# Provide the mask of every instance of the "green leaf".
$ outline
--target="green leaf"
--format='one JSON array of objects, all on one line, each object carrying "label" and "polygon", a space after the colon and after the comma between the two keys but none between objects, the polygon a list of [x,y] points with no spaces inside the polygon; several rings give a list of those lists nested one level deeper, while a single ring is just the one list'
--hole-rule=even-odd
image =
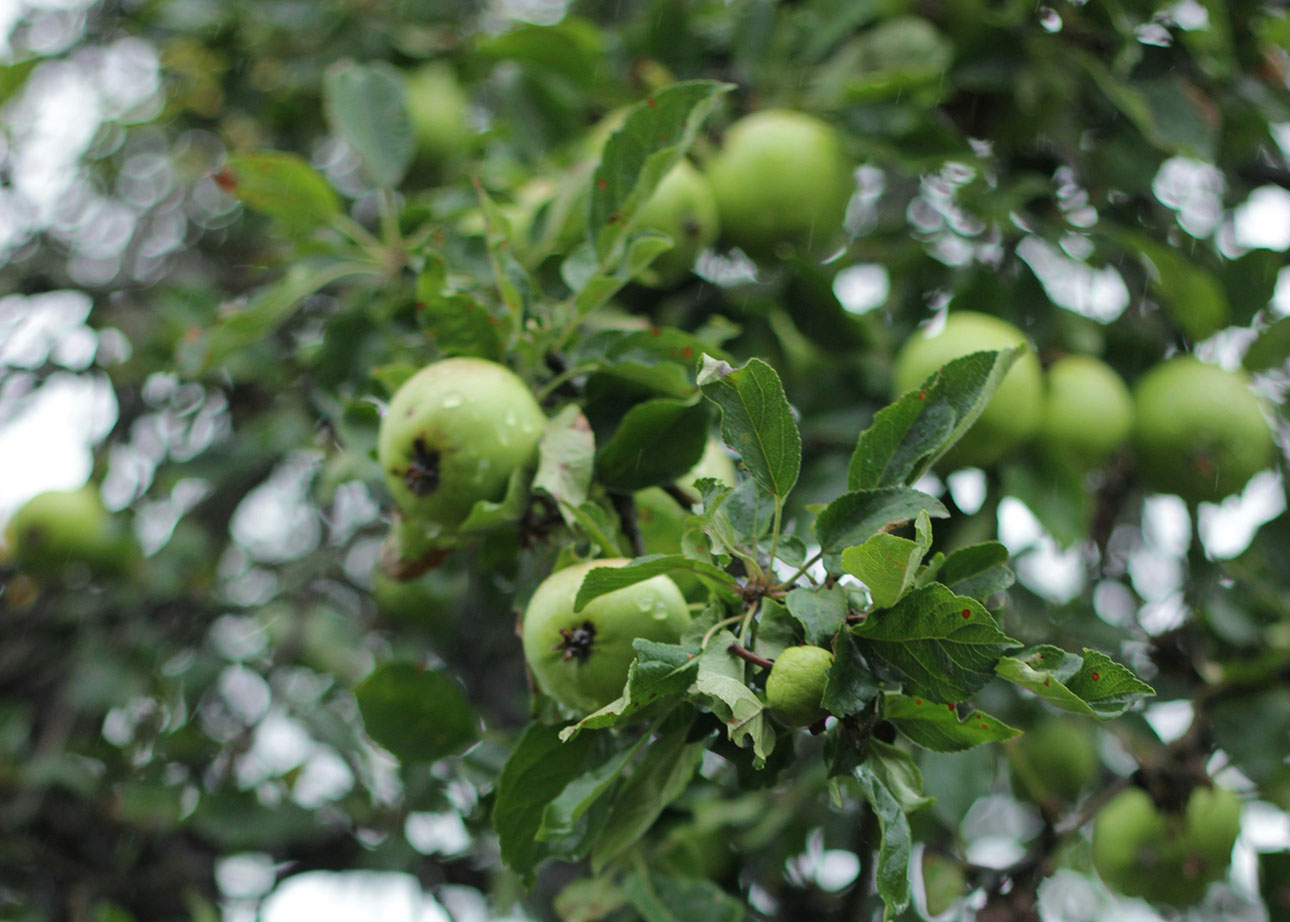
[{"label": "green leaf", "polygon": [[1282,317],[1260,332],[1258,338],[1251,344],[1244,357],[1243,362],[1245,369],[1251,372],[1258,372],[1282,367],[1290,357],[1290,317]]},{"label": "green leaf", "polygon": [[600,163],[594,173],[590,206],[589,232],[601,264],[608,264],[630,232],[639,207],[648,200],[665,174],[684,156],[698,129],[721,95],[733,89],[733,85],[709,81],[692,81],[673,84],[630,109],[623,124],[606,142]]},{"label": "green leaf", "polygon": [[1009,350],[979,352],[953,360],[929,377],[919,389],[911,391],[877,413],[871,426],[861,433],[849,466],[848,485],[849,490],[867,490],[913,483],[971,427],[983,410],[1012,364],[1028,347],[1022,345]]},{"label": "green leaf", "polygon": [[1101,652],[1085,648],[1082,668],[1065,683],[1072,692],[1085,701],[1099,719],[1105,720],[1120,716],[1141,699],[1156,694],[1152,687],[1138,678],[1131,670]]},{"label": "green leaf", "polygon": [[880,693],[881,687],[864,658],[856,639],[850,632],[844,631],[838,637],[834,652],[834,661],[830,671],[821,703],[824,708],[836,716],[843,717],[859,713]]},{"label": "green leaf", "polygon": [[969,596],[983,602],[1010,587],[1015,579],[1013,572],[1007,567],[1009,556],[1007,548],[1001,543],[992,541],[960,548],[947,556],[936,572],[936,580],[957,594]]},{"label": "green leaf", "polygon": [[994,675],[995,666],[1004,651],[1021,645],[1002,633],[988,611],[976,600],[955,594],[942,585],[935,583],[908,593],[896,606],[876,613],[852,629],[865,655],[901,672],[906,678],[905,693],[950,703],[965,700],[986,685]]},{"label": "green leaf", "polygon": [[841,554],[843,569],[860,580],[867,587],[876,606],[889,609],[913,586],[919,567],[931,544],[930,518],[926,512],[920,512],[917,522],[917,541],[886,534],[876,534],[860,546],[847,548]]},{"label": "green leaf", "polygon": [[709,427],[708,406],[696,400],[685,401],[660,397],[637,404],[628,411],[606,445],[598,452],[595,459],[597,479],[609,489],[627,492],[675,481],[698,463],[706,445]]},{"label": "green leaf", "polygon": [[0,66],[0,107],[23,88],[35,67],[41,59],[37,56],[10,64]]},{"label": "green leaf", "polygon": [[555,25],[521,25],[500,35],[487,37],[478,43],[476,49],[481,56],[496,61],[509,60],[530,68],[551,73],[580,85],[590,87],[597,78],[605,54],[603,34],[594,23],[574,15],[569,15]]},{"label": "green leaf", "polygon": [[561,738],[568,740],[583,730],[617,726],[628,721],[646,708],[666,699],[683,696],[693,684],[698,670],[697,648],[693,651],[683,646],[656,642],[638,638],[632,642],[638,656],[630,666],[623,694],[618,698],[561,731]]},{"label": "green leaf", "polygon": [[947,518],[949,513],[938,499],[920,491],[907,487],[889,487],[887,488],[855,491],[844,494],[831,502],[821,511],[815,522],[815,531],[825,555],[824,562],[829,572],[838,573],[841,569],[840,555],[845,548],[861,544],[876,534],[892,526],[913,520],[922,511],[936,518]]},{"label": "green leaf", "polygon": [[732,742],[742,746],[745,739],[749,740],[753,749],[755,764],[760,768],[774,748],[775,735],[765,715],[765,705],[748,687],[745,677],[745,662],[728,651],[737,640],[731,632],[722,630],[712,637],[700,657],[699,671],[691,693],[705,702],[716,716],[726,724],[728,736]]},{"label": "green leaf", "polygon": [[742,903],[713,882],[702,878],[647,875],[643,871],[627,875],[623,880],[622,889],[628,900],[646,922],[692,922],[697,919],[706,922],[740,922],[745,916],[745,909]]},{"label": "green leaf", "polygon": [[913,756],[895,745],[884,743],[876,739],[869,742],[869,755],[864,764],[878,776],[905,813],[912,813],[932,804],[936,799],[925,795],[922,773]]},{"label": "green leaf", "polygon": [[517,468],[508,480],[506,493],[500,501],[480,500],[476,502],[458,530],[461,535],[485,532],[519,521],[528,503],[533,472],[523,468]]},{"label": "green leaf", "polygon": [[590,602],[599,596],[656,576],[678,571],[694,573],[708,585],[732,590],[736,583],[733,577],[715,566],[680,555],[647,555],[621,567],[597,567],[589,571],[584,578],[575,600],[574,611],[580,611]]},{"label": "green leaf", "polygon": [[487,192],[479,180],[474,179],[476,197],[487,221],[486,241],[488,257],[497,291],[506,310],[499,322],[504,318],[507,325],[503,339],[517,328],[519,320],[524,314],[534,286],[523,266],[516,260],[514,243],[510,238],[510,225],[505,215]]},{"label": "green leaf", "polygon": [[873,768],[863,763],[854,771],[863,795],[878,819],[882,837],[878,852],[876,872],[877,888],[886,908],[886,918],[904,911],[909,904],[910,890],[908,869],[912,851],[912,835],[907,818],[899,802]]},{"label": "green leaf", "polygon": [[665,808],[683,793],[702,760],[705,748],[701,742],[686,743],[689,727],[688,723],[658,738],[651,744],[625,784],[618,790],[604,830],[592,849],[592,871],[598,875],[602,869],[634,844],[654,823]]},{"label": "green leaf", "polygon": [[1137,678],[1131,671],[1103,654],[1086,649],[1082,658],[1050,645],[1041,645],[1001,658],[996,667],[997,675],[1032,692],[1060,709],[1085,716],[1106,720],[1118,716],[1139,700],[1155,694],[1151,687]]},{"label": "green leaf", "polygon": [[587,501],[592,475],[594,448],[594,438],[587,420],[577,405],[570,404],[549,420],[539,445],[539,460],[533,483],[533,489],[544,491],[556,501],[565,520],[572,525],[576,520],[575,510]]},{"label": "green leaf", "polygon": [[328,120],[334,130],[359,157],[373,182],[382,187],[393,188],[399,184],[414,155],[414,142],[407,106],[404,80],[392,66],[381,62],[363,66],[348,60],[331,65],[324,78],[324,102]]},{"label": "green leaf", "polygon": [[250,208],[274,218],[290,231],[303,233],[330,222],[341,213],[339,198],[326,179],[299,156],[290,152],[264,151],[251,154],[233,154],[219,177],[221,187]]},{"label": "green leaf", "polygon": [[565,743],[560,740],[559,728],[534,722],[527,727],[503,768],[498,779],[491,818],[494,830],[497,834],[502,857],[508,866],[526,878],[531,878],[533,869],[545,853],[537,837],[547,807],[580,773],[593,745],[593,736],[586,735]]},{"label": "green leaf", "polygon": [[280,280],[259,293],[246,307],[225,309],[210,334],[205,353],[206,368],[218,367],[231,356],[268,336],[284,323],[305,299],[328,285],[347,277],[376,273],[375,267],[353,263],[339,263],[319,267],[307,264],[294,264]]},{"label": "green leaf", "polygon": [[797,482],[801,461],[801,439],[779,376],[767,363],[755,358],[736,371],[727,363],[704,354],[697,382],[704,394],[722,409],[722,439],[736,451],[756,482],[769,493],[782,500]]},{"label": "green leaf", "polygon": [[798,588],[789,592],[785,600],[788,611],[804,628],[806,643],[829,648],[833,637],[841,628],[849,609],[845,588],[838,586],[828,588]]},{"label": "green leaf", "polygon": [[440,292],[432,273],[424,273],[418,283],[417,319],[421,328],[445,356],[471,356],[496,361],[503,355],[498,319],[488,309],[469,295],[458,293],[445,294]]},{"label": "green leaf", "polygon": [[985,743],[1001,741],[1016,736],[1020,732],[991,716],[975,710],[960,718],[955,707],[926,699],[901,695],[890,695],[885,700],[885,717],[894,724],[899,731],[920,747],[938,752],[958,752]]},{"label": "green leaf", "polygon": [[389,662],[381,665],[357,686],[355,694],[367,733],[376,742],[405,763],[430,762],[463,751],[478,738],[479,720],[460,685],[446,674],[408,662]]},{"label": "green leaf", "polygon": [[[648,231],[631,235],[624,258],[616,263],[613,272],[591,274],[579,284],[572,286],[576,292],[574,304],[577,317],[582,318],[608,303],[625,285],[642,274],[657,256],[673,247],[673,243],[669,237],[659,232]],[[593,270],[600,267],[593,264]],[[588,251],[587,256],[594,256]]]},{"label": "green leaf", "polygon": [[1186,254],[1145,234],[1117,229],[1110,234],[1129,254],[1145,260],[1152,289],[1164,309],[1187,337],[1194,342],[1205,339],[1229,324],[1231,314],[1225,291],[1216,277]]},{"label": "green leaf", "polygon": [[[634,741],[618,738],[614,740],[616,744],[597,762],[568,784],[560,794],[546,806],[537,838],[544,841],[558,840],[575,834],[578,821],[597,800],[607,793],[629,763],[649,741],[649,735],[643,735]],[[562,730],[561,739],[566,739]],[[606,733],[602,738],[610,738]]]}]

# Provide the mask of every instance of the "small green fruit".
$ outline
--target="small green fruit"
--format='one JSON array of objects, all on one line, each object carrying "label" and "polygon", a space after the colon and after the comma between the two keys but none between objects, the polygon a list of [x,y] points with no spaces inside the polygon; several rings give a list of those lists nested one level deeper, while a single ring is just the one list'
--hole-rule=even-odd
[{"label": "small green fruit", "polygon": [[785,243],[818,251],[832,244],[840,234],[846,207],[855,187],[851,164],[843,149],[841,136],[832,126],[810,115],[788,110],[762,110],[741,119],[728,128],[722,149],[707,168],[718,205],[722,232],[729,241],[756,257],[764,256]]},{"label": "small green fruit", "polygon": [[767,701],[785,723],[795,727],[811,725],[828,715],[820,703],[825,690],[829,671],[834,659],[832,652],[813,645],[787,647],[776,659],[766,682]]},{"label": "small green fruit", "polygon": [[1052,812],[1076,801],[1097,778],[1101,764],[1097,747],[1096,730],[1089,722],[1075,719],[1050,718],[1006,744],[1014,793],[1033,801]]},{"label": "small green fruit", "polygon": [[[1040,425],[1043,399],[1043,373],[1035,353],[1029,349],[1014,362],[980,417],[949,452],[943,462],[946,467],[990,466],[1032,437]],[[929,375],[952,360],[979,351],[1004,349],[1028,344],[1024,334],[1013,325],[994,316],[968,311],[949,313],[942,329],[933,335],[920,330],[907,341],[896,356],[893,372],[893,397],[920,387]]]},{"label": "small green fruit", "polygon": [[122,572],[138,557],[138,549],[131,535],[117,523],[103,505],[97,487],[88,484],[78,489],[48,491],[33,497],[15,512],[6,528],[6,543],[11,550],[14,563],[19,569],[38,577],[57,578],[67,564],[82,564],[98,575],[107,575]]},{"label": "small green fruit", "polygon": [[396,391],[381,422],[378,438],[378,456],[395,502],[408,517],[420,521],[433,536],[454,534],[479,500],[501,500],[514,471],[536,465],[537,448],[546,422],[541,410],[526,384],[504,366],[485,360],[460,357],[435,362],[413,375]]},{"label": "small green fruit", "polygon": [[1192,792],[1183,815],[1161,813],[1143,789],[1131,788],[1118,794],[1099,812],[1093,829],[1092,856],[1094,866],[1107,885],[1126,895],[1181,908],[1200,902],[1209,884],[1224,877],[1240,827],[1241,802],[1234,794],[1221,788],[1198,788]]},{"label": "small green fruit", "polygon": [[708,179],[683,159],[665,176],[638,213],[636,229],[662,232],[672,238],[673,247],[656,258],[642,277],[642,281],[650,285],[663,287],[675,284],[689,272],[699,254],[716,240],[719,220],[716,200]]},{"label": "small green fruit", "polygon": [[[686,512],[673,497],[657,486],[636,491],[634,496],[637,512],[637,522],[646,553],[651,554],[681,554]],[[737,473],[734,462],[720,441],[709,439],[699,462],[687,473],[677,480],[678,485],[697,494],[695,484],[699,479],[713,478],[731,487],[737,486]],[[688,600],[697,601],[706,597],[706,592],[701,581],[691,573],[677,573],[671,576]]]},{"label": "small green fruit", "polygon": [[1215,502],[1241,490],[1253,475],[1271,464],[1276,450],[1258,397],[1250,389],[1247,377],[1200,361],[1190,356],[1178,356],[1152,367],[1134,387],[1135,413],[1133,444],[1141,481],[1151,490],[1175,494],[1190,502]]},{"label": "small green fruit", "polygon": [[1127,386],[1113,368],[1095,357],[1084,355],[1071,355],[1059,359],[1048,368],[1047,379],[1048,384],[1038,439],[1049,452],[1081,471],[1096,468],[1127,440],[1133,426],[1133,402]]},{"label": "small green fruit", "polygon": [[406,95],[409,115],[419,156],[426,161],[437,164],[450,160],[460,155],[469,144],[470,134],[466,118],[468,101],[451,66],[442,62],[428,63],[406,77]]},{"label": "small green fruit", "polygon": [[577,613],[573,604],[584,577],[594,568],[623,566],[631,561],[615,558],[587,561],[555,572],[538,586],[524,613],[521,631],[525,659],[539,689],[569,708],[579,712],[592,712],[619,697],[636,654],[632,643],[637,637],[660,642],[675,642],[691,620],[681,592],[667,576],[657,576],[598,597]]}]

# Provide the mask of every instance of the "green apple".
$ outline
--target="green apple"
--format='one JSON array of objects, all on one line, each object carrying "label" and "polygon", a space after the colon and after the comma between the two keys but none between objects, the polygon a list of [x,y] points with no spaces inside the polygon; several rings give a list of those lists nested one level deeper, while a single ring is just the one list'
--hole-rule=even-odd
[{"label": "green apple", "polygon": [[[1014,362],[985,409],[972,427],[949,452],[943,462],[947,467],[986,466],[993,464],[1030,439],[1040,426],[1043,403],[1043,371],[1033,350],[1028,350]],[[921,387],[931,374],[952,360],[979,351],[1004,349],[1028,344],[1024,334],[1012,324],[993,316],[970,311],[950,312],[939,332],[918,331],[903,345],[896,357],[893,372],[893,397]]]},{"label": "green apple", "polygon": [[597,567],[620,567],[630,562],[622,557],[581,562],[553,573],[537,587],[524,613],[521,632],[525,660],[540,690],[575,712],[591,712],[616,699],[622,692],[635,652],[632,642],[637,638],[674,643],[691,621],[686,603],[678,587],[666,576],[656,576],[598,597],[575,613],[574,600],[586,574]]},{"label": "green apple", "polygon": [[1276,450],[1259,398],[1250,390],[1248,378],[1183,354],[1155,365],[1137,382],[1134,390],[1135,416],[1132,440],[1141,482],[1151,490],[1175,494],[1190,502],[1215,502],[1242,489],[1253,475],[1271,464]]},{"label": "green apple", "polygon": [[6,544],[10,547],[14,565],[36,577],[57,578],[67,564],[80,564],[99,574],[119,573],[128,568],[138,557],[138,549],[132,537],[104,507],[97,488],[88,484],[78,489],[48,491],[34,496],[15,512],[6,528]]},{"label": "green apple", "polygon": [[818,251],[831,245],[839,237],[846,208],[855,186],[852,165],[843,148],[842,136],[831,125],[813,116],[795,111],[775,109],[753,112],[728,128],[722,148],[706,168],[718,203],[722,234],[755,258],[767,255],[783,245],[792,245]]},{"label": "green apple", "polygon": [[784,722],[794,727],[807,726],[827,716],[821,702],[834,657],[831,651],[812,645],[786,647],[775,660],[766,682],[767,703]]},{"label": "green apple", "polygon": [[1090,470],[1102,464],[1127,440],[1133,427],[1133,401],[1127,386],[1114,369],[1099,359],[1085,355],[1069,355],[1054,362],[1047,371],[1047,386],[1038,438],[1045,450],[1079,470]]},{"label": "green apple", "polygon": [[1052,814],[1077,800],[1097,778],[1101,764],[1097,747],[1096,729],[1089,721],[1072,718],[1050,718],[1005,744],[1008,757],[1014,793],[1036,803]]},{"label": "green apple", "polygon": [[458,81],[453,68],[444,62],[435,62],[424,65],[406,76],[406,95],[408,111],[419,156],[426,161],[437,164],[458,157],[469,145],[470,132],[466,116],[468,100]]},{"label": "green apple", "polygon": [[1220,788],[1196,788],[1191,794],[1182,815],[1166,813],[1158,809],[1144,789],[1130,788],[1115,796],[1099,813],[1094,823],[1091,858],[1099,875],[1110,887],[1126,895],[1181,908],[1200,902],[1209,884],[1224,877],[1240,827],[1241,801],[1232,793]]},{"label": "green apple", "polygon": [[636,229],[663,232],[673,240],[673,248],[657,257],[640,279],[648,285],[663,287],[675,284],[689,272],[699,254],[717,239],[719,218],[716,200],[708,179],[683,159],[665,175],[651,196],[637,213]]},{"label": "green apple", "polygon": [[477,501],[502,499],[513,472],[534,466],[546,419],[530,390],[519,377],[500,364],[476,358],[458,357],[434,362],[413,375],[396,391],[382,419],[378,436],[378,455],[391,495],[404,514],[423,525],[430,537],[455,534]]},{"label": "green apple", "polygon": [[[646,554],[680,554],[687,512],[663,488],[651,487],[635,492],[634,497],[637,513],[637,522]],[[710,438],[698,463],[677,481],[677,485],[698,494],[695,484],[702,479],[715,479],[733,488],[739,482],[733,459],[719,440]],[[706,598],[706,591],[701,581],[691,573],[677,573],[671,576],[688,600],[697,601]]]}]

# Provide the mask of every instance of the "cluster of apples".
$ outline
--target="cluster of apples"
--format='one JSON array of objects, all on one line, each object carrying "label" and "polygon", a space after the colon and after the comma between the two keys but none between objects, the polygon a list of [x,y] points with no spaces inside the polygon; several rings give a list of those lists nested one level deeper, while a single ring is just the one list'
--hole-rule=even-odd
[{"label": "cluster of apples", "polygon": [[[1027,351],[1014,363],[980,418],[944,460],[947,467],[992,465],[1034,438],[1047,453],[1081,473],[1103,465],[1128,442],[1131,446],[1139,480],[1151,491],[1176,494],[1188,502],[1216,501],[1241,490],[1253,475],[1273,463],[1275,447],[1261,402],[1245,376],[1182,353],[1158,363],[1140,377],[1131,391],[1115,370],[1095,356],[1071,354],[1058,359],[1045,372],[1033,351]],[[896,357],[893,380],[896,395],[920,387],[929,375],[948,361],[976,351],[1004,349],[1028,343],[1021,330],[998,317],[970,311],[950,311],[941,329],[915,333]]]}]

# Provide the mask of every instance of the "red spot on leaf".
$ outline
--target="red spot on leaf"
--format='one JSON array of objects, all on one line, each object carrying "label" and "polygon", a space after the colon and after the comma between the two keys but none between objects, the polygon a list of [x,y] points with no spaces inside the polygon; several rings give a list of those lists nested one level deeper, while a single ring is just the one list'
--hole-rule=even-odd
[{"label": "red spot on leaf", "polygon": [[657,103],[655,99],[651,97],[646,100],[648,107],[653,108],[657,107]]},{"label": "red spot on leaf", "polygon": [[1046,677],[1043,684],[1047,688],[1050,684],[1050,678]]},{"label": "red spot on leaf", "polygon": [[923,703],[921,698],[916,698],[915,701],[916,706],[921,706]]},{"label": "red spot on leaf", "polygon": [[971,615],[970,609],[966,608],[961,610],[961,615],[963,619],[970,619]]},{"label": "red spot on leaf", "polygon": [[490,325],[496,326],[499,323],[496,317],[490,315],[487,319]]},{"label": "red spot on leaf", "polygon": [[231,170],[226,167],[213,174],[213,179],[220,189],[229,194],[232,194],[238,185],[236,177]]},{"label": "red spot on leaf", "polygon": [[921,401],[925,400],[926,396],[926,390],[920,390],[917,395],[917,399]]},{"label": "red spot on leaf", "polygon": [[607,181],[602,178],[596,180],[596,185],[598,189],[603,190],[607,188]]},{"label": "red spot on leaf", "polygon": [[955,712],[955,705],[953,704],[947,704],[947,709],[951,712]]},{"label": "red spot on leaf", "polygon": [[1093,672],[1091,678],[1092,676],[1092,680],[1096,682],[1100,680],[1100,676],[1098,672]]},{"label": "red spot on leaf", "polygon": [[608,223],[612,224],[618,222],[621,218],[621,214],[617,212],[613,212],[608,215]]},{"label": "red spot on leaf", "polygon": [[688,347],[684,347],[681,351],[682,356],[686,358],[692,357],[693,352],[692,348]]},{"label": "red spot on leaf", "polygon": [[984,730],[988,729],[988,725],[985,723],[980,723],[980,728]]},{"label": "red spot on leaf", "polygon": [[649,330],[652,336],[657,336],[661,335],[661,330],[658,326],[654,326]]}]

